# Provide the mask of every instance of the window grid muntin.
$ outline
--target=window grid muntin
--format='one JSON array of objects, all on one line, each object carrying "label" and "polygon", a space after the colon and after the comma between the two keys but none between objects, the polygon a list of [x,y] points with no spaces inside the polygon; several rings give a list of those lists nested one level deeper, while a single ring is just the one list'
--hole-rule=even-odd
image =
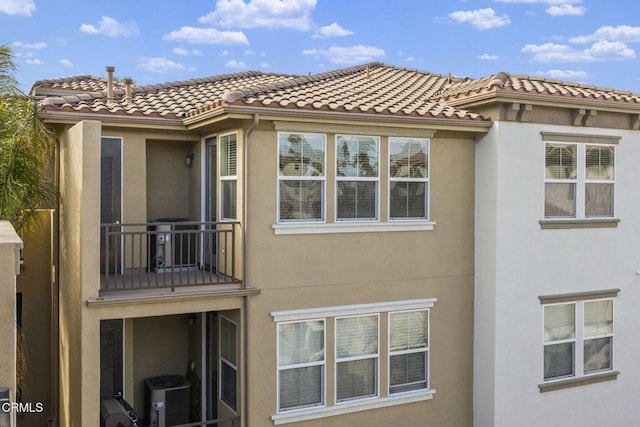
[{"label": "window grid muntin", "polygon": [[[430,162],[431,158],[430,151],[431,142],[429,138],[393,137],[388,137],[388,144],[387,172],[388,180],[388,187],[387,208],[389,221],[408,220],[422,220],[429,219],[430,215],[429,211],[430,207],[429,199],[430,195]],[[402,177],[392,176],[392,165],[393,147],[395,143],[404,143],[404,145],[409,147],[409,153],[411,153],[410,149],[412,141],[422,144],[426,144],[426,162],[425,174],[422,178],[410,176],[406,177]],[[395,187],[395,183],[407,183],[408,186],[412,183],[422,183],[424,186],[424,216],[392,216],[392,210],[394,205],[392,205],[392,192]],[[412,199],[407,193],[406,200],[407,211],[410,211],[408,206]],[[410,154],[408,157],[408,164],[410,164]]]},{"label": "window grid muntin", "polygon": [[[278,170],[278,185],[277,189],[278,209],[278,223],[320,222],[325,222],[326,198],[326,191],[327,141],[326,134],[320,133],[298,132],[278,132],[277,136],[278,140],[277,160]],[[281,151],[283,147],[281,139],[286,136],[289,142],[293,143],[290,138],[297,136],[303,138],[307,136],[320,139],[320,141],[312,141],[322,143],[321,171],[316,168],[320,175],[288,175],[283,173],[288,164],[295,165],[295,160],[292,160],[283,166],[282,161],[283,159]],[[319,182],[320,188],[320,211],[319,218],[283,218],[282,212],[282,208],[285,197],[282,190],[282,185],[287,182],[293,182],[298,180],[301,189],[303,181]],[[305,153],[303,140],[301,155],[301,161]],[[299,208],[302,206],[302,200],[300,200]],[[297,163],[302,166],[303,162]],[[290,152],[293,149],[289,147]]]},{"label": "window grid muntin", "polygon": [[[346,134],[337,134],[335,138],[335,174],[336,178],[335,189],[335,217],[337,222],[346,221],[375,221],[379,219],[380,203],[379,204],[380,182],[380,136],[374,136],[352,135]],[[355,142],[357,155],[360,156],[360,139],[371,139],[375,144],[375,175],[367,176],[361,176],[358,169],[358,175],[339,175],[339,162],[341,159],[339,152],[341,148],[340,138],[345,139],[344,143]],[[339,186],[341,182],[352,182],[356,183],[356,188],[358,187],[357,183],[364,182],[371,182],[375,183],[375,192],[373,200],[374,206],[374,214],[370,217],[361,217],[357,216],[357,205],[359,201],[357,195],[355,200],[356,206],[356,217],[339,217],[340,207],[339,192]],[[358,167],[360,163],[359,158],[356,160]],[[355,139],[355,141],[349,140],[345,140],[349,138]]]},{"label": "window grid muntin", "polygon": [[[307,319],[298,321],[280,322],[277,325],[277,338],[276,342],[277,348],[277,397],[278,413],[288,412],[292,411],[305,409],[313,407],[325,407],[326,397],[325,391],[326,387],[326,318],[318,318],[316,319]],[[280,340],[280,329],[282,325],[305,323],[311,323],[314,322],[321,322],[322,326],[323,341],[322,356],[322,360],[303,363],[294,363],[286,365],[281,365],[280,360],[281,341]],[[321,369],[320,388],[320,402],[312,404],[303,405],[298,407],[281,407],[281,371],[293,370],[303,368],[314,367],[318,365]]]},{"label": "window grid muntin", "polygon": [[[574,327],[575,329],[574,338],[562,339],[553,341],[545,340],[543,326],[543,349],[548,346],[560,344],[573,343],[572,363],[573,367],[573,374],[569,375],[554,377],[545,377],[545,362],[543,356],[543,380],[545,383],[562,380],[569,378],[579,378],[613,370],[614,341],[615,329],[615,309],[614,298],[600,298],[598,299],[588,299],[561,303],[543,304],[543,325],[544,323],[544,310],[546,307],[563,305],[575,305],[574,312]],[[592,335],[585,335],[585,304],[610,300],[612,313],[611,314],[612,329],[611,333]],[[585,371],[584,351],[585,341],[599,338],[610,338],[610,344],[608,366],[601,369]]]}]

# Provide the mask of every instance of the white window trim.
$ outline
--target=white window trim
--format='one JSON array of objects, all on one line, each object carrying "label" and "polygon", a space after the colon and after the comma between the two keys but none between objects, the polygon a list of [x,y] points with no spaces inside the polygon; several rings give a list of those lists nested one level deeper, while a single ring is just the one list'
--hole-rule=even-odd
[{"label": "white window trim", "polygon": [[[431,323],[430,318],[431,314],[429,309],[422,309],[418,310],[410,310],[390,312],[389,315],[387,340],[388,338],[388,346],[387,344],[389,361],[387,365],[388,370],[387,375],[389,382],[387,391],[389,395],[398,395],[415,392],[421,390],[415,390],[392,392],[390,383],[391,373],[391,365],[390,360],[392,356],[399,355],[421,353],[426,353],[426,386],[425,390],[429,389],[430,385],[430,375],[431,371],[430,366],[430,327]],[[402,313],[417,312],[420,311],[427,311],[427,340],[426,347],[416,349],[412,349],[395,351],[391,351],[391,314]]]},{"label": "white window trim", "polygon": [[[423,137],[398,137],[390,136],[388,139],[387,160],[386,169],[388,190],[387,191],[387,217],[389,222],[394,222],[398,221],[402,222],[409,221],[430,221],[431,195],[430,179],[431,173],[431,139]],[[405,139],[425,140],[427,144],[427,176],[424,178],[415,178],[407,177],[401,178],[391,177],[390,174],[391,150],[389,148],[394,140],[407,140]],[[391,182],[424,182],[426,187],[425,189],[426,195],[425,218],[398,218],[396,219],[391,217]]]},{"label": "white window trim", "polygon": [[[236,131],[219,135],[216,142],[217,148],[220,151],[217,156],[217,160],[218,164],[217,167],[220,172],[218,193],[220,201],[220,217],[221,221],[236,221],[238,216],[238,171],[240,162],[238,161],[240,152],[239,147],[239,133]],[[236,175],[222,175],[222,164],[221,164],[223,156],[221,151],[224,145],[223,138],[230,136],[231,135],[236,135],[236,163],[235,167]],[[225,206],[223,182],[227,181],[236,181],[236,218],[228,218],[224,216]]]},{"label": "white window trim", "polygon": [[[578,221],[582,222],[607,221],[615,221],[617,209],[616,208],[616,182],[617,156],[616,143],[610,143],[577,141],[571,142],[567,140],[555,140],[548,138],[542,138],[545,145],[545,154],[547,144],[551,144],[576,147],[576,177],[573,179],[558,179],[546,178],[546,169],[543,174],[545,190],[544,201],[542,208],[542,216],[544,223],[550,223],[554,221]],[[546,191],[546,183],[556,183],[573,184],[575,197],[574,201],[575,216],[552,216],[548,217],[545,215]],[[614,164],[613,169],[614,178],[610,180],[590,180],[586,178],[586,146],[598,146],[613,147]],[[590,183],[604,183],[613,185],[612,204],[612,215],[602,216],[586,216],[586,185]],[[545,161],[545,170],[546,168],[546,159]]]},{"label": "white window trim", "polygon": [[[330,406],[320,406],[288,411],[272,415],[270,420],[276,425],[317,419],[380,408],[425,401],[432,399],[437,389],[429,388],[419,390],[409,391],[381,397],[373,397],[351,400],[334,404]],[[383,312],[393,312],[431,309],[435,304],[438,298],[421,299],[364,304],[348,305],[316,308],[276,311],[270,313],[274,323],[300,321],[331,317],[335,318],[363,314],[379,314]],[[325,347],[326,345],[326,328],[325,330]],[[428,379],[428,387],[432,386]]]},{"label": "white window trim", "polygon": [[[277,376],[276,380],[277,384],[277,402],[279,414],[286,414],[292,412],[296,412],[305,411],[311,409],[315,411],[316,409],[326,407],[326,394],[325,389],[326,383],[325,379],[326,373],[326,318],[318,318],[316,319],[307,319],[284,322],[279,322],[277,326],[278,336],[276,341],[277,361]],[[323,357],[322,361],[312,362],[296,365],[296,368],[314,366],[322,366],[321,393],[321,402],[317,404],[306,406],[302,408],[280,409],[280,373],[282,370],[295,369],[290,367],[291,365],[284,367],[280,367],[280,341],[279,337],[280,329],[280,325],[287,324],[305,322],[310,322],[312,321],[322,321],[323,325],[323,341],[324,345],[323,352]]]},{"label": "white window trim", "polygon": [[[615,298],[611,297],[606,298],[578,299],[571,301],[543,304],[542,307],[543,328],[542,332],[543,352],[546,345],[574,342],[573,367],[573,375],[548,379],[544,379],[544,356],[542,362],[542,382],[541,386],[546,386],[547,384],[564,383],[580,385],[582,382],[574,380],[588,379],[590,377],[596,377],[604,375],[608,373],[616,373],[614,360],[615,356]],[[586,303],[595,302],[600,301],[612,301],[613,332],[604,336],[612,338],[611,345],[610,368],[603,369],[587,373],[584,372],[584,345],[585,339],[594,339],[595,336],[584,337],[584,308]],[[568,305],[575,305],[574,328],[574,338],[549,342],[544,341],[544,308],[549,306]]]},{"label": "white window trim", "polygon": [[335,223],[299,223],[273,224],[272,227],[275,235],[329,234],[344,233],[379,232],[421,231],[431,231],[435,228],[436,222],[428,220],[408,220],[404,221],[394,220],[391,222],[375,222],[371,221],[367,222],[346,221],[342,221]]},{"label": "white window trim", "polygon": [[[342,222],[354,223],[355,222],[376,222],[380,220],[380,179],[381,167],[380,160],[381,138],[380,136],[359,135],[347,134],[336,134],[334,140],[335,159],[334,166],[335,181],[334,190],[335,197],[334,206],[334,218],[337,223]],[[337,175],[338,170],[337,166],[338,152],[338,137],[370,138],[375,139],[377,143],[377,156],[378,166],[377,177],[361,177],[357,176],[351,177],[342,177]],[[343,181],[352,182],[376,182],[375,212],[375,218],[338,218],[338,184]]]},{"label": "white window trim", "polygon": [[[278,224],[302,224],[304,225],[326,223],[326,219],[327,175],[327,135],[324,133],[308,132],[278,131],[277,134],[276,166],[277,186],[277,197],[276,204]],[[288,176],[280,174],[280,135],[283,133],[297,133],[302,135],[306,134],[311,135],[319,135],[323,137],[324,141],[323,165],[324,169],[321,176],[297,176],[299,175]],[[281,181],[301,181],[299,180],[312,181],[322,181],[321,218],[304,220],[305,219],[281,219],[280,202],[281,198],[280,189],[280,185]]]},{"label": "white window trim", "polygon": [[[239,356],[238,341],[238,327],[237,323],[226,317],[222,315],[220,315],[219,329],[218,333],[220,342],[219,343],[220,348],[219,363],[219,372],[222,373],[222,364],[225,363],[230,367],[235,370],[236,376],[236,406],[238,403],[238,397],[237,393],[238,387],[238,366],[225,359],[222,355],[222,319],[234,325],[235,326],[235,330],[236,360]],[[223,378],[220,374],[220,381],[218,381],[218,391],[219,401],[223,403],[227,408],[235,414],[237,414],[237,408],[232,408],[223,398],[222,387],[223,389]]]}]

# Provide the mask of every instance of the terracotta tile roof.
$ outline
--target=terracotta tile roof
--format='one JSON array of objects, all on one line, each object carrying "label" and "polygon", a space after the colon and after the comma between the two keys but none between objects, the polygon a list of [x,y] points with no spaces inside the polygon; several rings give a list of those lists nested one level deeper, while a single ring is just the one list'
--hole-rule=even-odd
[{"label": "terracotta tile roof", "polygon": [[437,95],[438,98],[455,105],[460,104],[476,96],[486,94],[499,94],[512,93],[517,94],[540,95],[551,97],[561,97],[567,100],[583,101],[590,100],[601,102],[612,102],[636,105],[640,105],[640,94],[606,88],[600,88],[595,86],[522,75],[514,75],[504,72],[477,79],[457,79]]},{"label": "terracotta tile roof", "polygon": [[[43,88],[54,89],[61,91],[76,92],[92,92],[107,91],[107,80],[103,78],[89,75],[79,75],[75,76],[36,81],[31,90],[31,94],[35,94],[38,90]],[[118,80],[114,82],[114,87],[119,87],[124,89],[124,83]]]},{"label": "terracotta tile roof", "polygon": [[474,120],[487,121],[478,114],[458,109],[432,99],[450,81],[446,76],[377,63],[372,63],[321,74],[305,76],[251,72],[228,74],[206,78],[154,85],[132,87],[132,100],[125,100],[124,85],[120,83],[114,87],[114,99],[110,102],[106,99],[106,80],[89,76],[80,76],[63,79],[44,80],[36,83],[39,88],[69,88],[74,94],[38,97],[45,111],[54,111],[156,117],[171,119],[194,118],[223,106],[238,106],[300,110],[330,111],[417,117]]}]

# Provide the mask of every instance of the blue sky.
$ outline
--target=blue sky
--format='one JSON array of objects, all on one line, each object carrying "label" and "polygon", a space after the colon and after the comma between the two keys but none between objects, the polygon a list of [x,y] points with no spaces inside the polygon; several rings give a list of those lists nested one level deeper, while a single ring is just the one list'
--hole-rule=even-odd
[{"label": "blue sky", "polygon": [[309,0],[131,0],[85,1],[77,0],[0,0],[0,44],[9,45],[14,51],[18,71],[16,76],[25,91],[37,80],[83,74],[105,76],[106,65],[116,66],[116,77],[131,77],[139,85],[166,82],[248,70],[300,74],[317,73],[374,61],[460,77],[480,77],[503,71],[640,92],[640,81],[638,51],[640,47],[640,15],[637,11],[637,0]]}]

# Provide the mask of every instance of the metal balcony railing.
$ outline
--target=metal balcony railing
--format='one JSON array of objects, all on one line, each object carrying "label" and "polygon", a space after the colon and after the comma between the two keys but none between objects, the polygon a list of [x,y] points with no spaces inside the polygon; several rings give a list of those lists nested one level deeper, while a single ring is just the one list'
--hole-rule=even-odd
[{"label": "metal balcony railing", "polygon": [[219,284],[240,284],[236,268],[236,231],[239,226],[239,222],[216,222],[169,221],[163,222],[128,224],[102,224],[100,248],[101,264],[100,291],[139,290],[161,288],[169,288],[173,291],[180,287]]}]

